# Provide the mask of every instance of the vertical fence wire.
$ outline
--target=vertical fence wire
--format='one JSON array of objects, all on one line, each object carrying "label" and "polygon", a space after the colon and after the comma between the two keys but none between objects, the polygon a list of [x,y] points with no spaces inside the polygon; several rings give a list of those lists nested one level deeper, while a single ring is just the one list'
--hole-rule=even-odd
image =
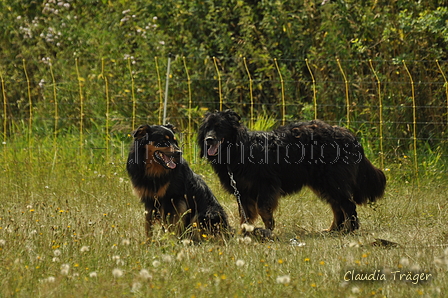
[{"label": "vertical fence wire", "polygon": [[438,60],[436,60],[436,63],[440,72],[443,77],[444,81],[445,92],[446,96],[446,108],[447,126],[448,128],[448,84],[447,77],[446,77],[444,72],[441,66],[440,65]]},{"label": "vertical fence wire", "polygon": [[7,136],[7,99],[6,95],[5,82],[4,80],[2,71],[0,71],[0,76],[2,92],[3,102],[3,112],[4,116],[3,121],[3,145],[6,144]]},{"label": "vertical fence wire", "polygon": [[250,101],[250,128],[253,128],[254,126],[254,108],[253,89],[253,80],[251,76],[250,72],[247,65],[246,57],[243,57],[243,59],[244,65],[249,79],[249,83]]},{"label": "vertical fence wire", "polygon": [[166,123],[167,113],[168,103],[169,87],[169,83],[171,75],[170,66],[171,68],[171,54],[168,55],[167,65],[166,76],[165,89],[164,98],[163,111],[163,115],[162,124],[165,125]]},{"label": "vertical fence wire", "polygon": [[188,94],[188,126],[187,141],[189,148],[190,150],[192,145],[191,143],[192,125],[192,98],[191,83],[191,79],[188,70],[186,61],[186,57],[184,56],[183,58],[183,62],[187,78]]},{"label": "vertical fence wire", "polygon": [[50,73],[52,81],[52,85],[54,108],[54,129],[53,142],[53,146],[55,150],[57,149],[57,145],[58,127],[58,121],[59,117],[58,112],[59,114],[58,108],[59,110],[58,104],[57,91],[56,82],[53,70],[52,62],[51,59],[48,61]]},{"label": "vertical fence wire", "polygon": [[213,57],[214,65],[217,73],[218,83],[219,101],[219,111],[222,111],[223,107],[223,103],[222,88],[222,83],[221,76],[217,63],[217,58],[215,57]]},{"label": "vertical fence wire", "polygon": [[346,108],[347,126],[348,130],[350,127],[350,110],[349,91],[349,83],[347,79],[346,75],[343,69],[339,58],[337,58],[337,63],[340,70],[343,76],[344,80],[345,90]]},{"label": "vertical fence wire", "polygon": [[83,127],[84,107],[84,99],[83,94],[82,83],[85,79],[81,77],[79,70],[79,58],[75,58],[75,62],[76,72],[77,76],[78,88],[80,103],[80,118],[79,129],[80,137],[79,135],[80,147],[80,155],[84,154],[83,153],[83,142],[84,144],[83,137]]},{"label": "vertical fence wire", "polygon": [[128,63],[127,64],[129,72],[131,83],[131,90],[132,110],[132,130],[136,129],[135,128],[136,116],[136,107],[135,88],[135,84],[133,72],[132,67],[131,59],[129,56],[127,60]]},{"label": "vertical fence wire", "polygon": [[278,65],[277,59],[275,58],[274,57],[274,62],[280,78],[281,86],[281,97],[282,115],[282,125],[285,125],[286,110],[285,97],[284,82],[282,74]]},{"label": "vertical fence wire", "polygon": [[106,158],[106,162],[110,162],[110,137],[109,133],[110,113],[110,105],[109,88],[109,84],[107,74],[105,74],[105,60],[103,57],[101,60],[101,77],[104,81],[105,86],[104,87],[106,103],[106,111],[105,115],[106,119],[105,126],[105,138]]},{"label": "vertical fence wire", "polygon": [[377,89],[379,105],[379,131],[380,151],[380,161],[381,169],[384,169],[384,161],[383,140],[383,124],[384,126],[383,119],[383,105],[381,93],[381,82],[373,66],[372,61],[373,60],[369,59],[369,64],[372,71],[376,79],[377,83]]},{"label": "vertical fence wire", "polygon": [[[407,92],[411,92],[412,106],[412,123],[408,121],[412,128],[412,138],[411,142],[413,153],[413,172],[417,185],[419,185],[419,166],[418,145],[418,116],[414,75],[408,67],[410,62],[402,60],[402,65],[408,76]],[[24,113],[29,114],[29,118],[24,120],[28,132],[26,141],[31,149],[35,142],[33,135],[33,129],[38,123],[35,119],[40,117],[37,102],[33,102],[32,78],[29,76],[30,64],[28,60],[23,59],[21,68],[26,79],[27,88],[22,92],[28,104]],[[385,121],[383,101],[385,97],[384,82],[381,78],[381,74],[375,62],[369,59],[368,63],[373,76],[376,81],[376,92],[378,97],[379,111],[379,145],[381,168],[386,162],[385,145]],[[74,125],[79,127],[79,150],[82,154],[86,146],[84,138],[85,120],[85,97],[86,79],[82,77],[83,66],[78,57],[75,61],[77,80],[77,89],[69,92],[78,93],[77,106],[79,110],[79,122]],[[56,79],[57,70],[52,60],[48,64],[52,85],[52,92],[53,106],[50,111],[53,115],[54,130],[53,135],[55,154],[55,159],[57,152],[57,139],[60,133],[60,106],[61,96]],[[104,81],[104,92],[106,103],[105,114],[105,129],[106,159],[110,160],[112,154],[110,128],[111,121],[110,108],[111,101],[110,96],[110,76],[106,75],[108,64],[107,60],[102,59],[101,66],[101,77]],[[434,69],[443,79],[443,89],[440,89],[441,95],[438,99],[441,103],[442,107],[441,117],[443,117],[442,126],[448,125],[448,82],[446,72],[443,68],[444,64],[435,59]],[[3,143],[7,141],[10,127],[9,123],[15,119],[8,116],[9,106],[7,96],[8,83],[4,72],[0,70],[1,90],[3,105]],[[183,61],[187,79],[188,95],[188,143],[191,144],[193,119],[193,109],[191,67],[184,56]],[[254,110],[254,79],[248,66],[251,61],[241,56],[249,82],[250,108],[250,128],[254,127],[256,118]],[[315,66],[305,58],[306,65],[310,74],[315,118],[318,116],[317,91]],[[350,126],[350,113],[349,82],[340,60],[337,59],[339,70],[344,78],[345,88],[345,96],[347,108],[347,126]],[[285,120],[285,107],[286,107],[284,74],[280,68],[278,60],[273,59],[281,82],[283,121]],[[214,58],[214,64],[219,84],[220,108],[223,103],[222,84],[222,70],[219,59]],[[127,62],[132,84],[133,128],[135,128],[136,110],[136,101],[134,91],[134,78],[130,58]],[[161,83],[157,56],[155,58],[159,87],[159,97],[163,99],[163,91],[161,87]],[[30,158],[34,156],[30,149]]]},{"label": "vertical fence wire", "polygon": [[413,150],[414,164],[415,174],[417,182],[417,186],[419,187],[419,182],[418,165],[417,144],[417,118],[416,111],[417,105],[416,107],[415,92],[415,86],[413,78],[406,64],[405,60],[401,60],[407,73],[408,74],[411,85],[412,106],[413,116]]},{"label": "vertical fence wire", "polygon": [[22,60],[23,64],[23,68],[26,79],[27,85],[27,94],[29,107],[28,136],[28,142],[30,158],[30,162],[32,159],[32,153],[30,152],[34,151],[31,149],[33,144],[32,135],[33,115],[33,106],[31,92],[31,85],[28,73],[25,59]]},{"label": "vertical fence wire", "polygon": [[163,102],[163,94],[161,80],[160,74],[158,61],[158,57],[156,55],[155,60],[155,64],[157,76],[158,87],[159,101],[158,120],[158,124],[161,125],[162,123]]},{"label": "vertical fence wire", "polygon": [[316,83],[314,75],[309,64],[309,60],[307,59],[305,59],[305,60],[307,67],[312,79],[313,100],[314,112],[314,119],[316,119],[318,118],[317,107],[317,102],[316,87]]}]

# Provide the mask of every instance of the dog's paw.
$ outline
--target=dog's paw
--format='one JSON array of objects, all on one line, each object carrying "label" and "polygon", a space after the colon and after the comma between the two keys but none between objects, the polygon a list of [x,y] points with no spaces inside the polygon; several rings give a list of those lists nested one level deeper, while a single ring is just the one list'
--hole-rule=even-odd
[{"label": "dog's paw", "polygon": [[256,228],[253,230],[253,234],[254,236],[262,241],[273,241],[274,239],[273,233],[271,230],[262,228]]}]

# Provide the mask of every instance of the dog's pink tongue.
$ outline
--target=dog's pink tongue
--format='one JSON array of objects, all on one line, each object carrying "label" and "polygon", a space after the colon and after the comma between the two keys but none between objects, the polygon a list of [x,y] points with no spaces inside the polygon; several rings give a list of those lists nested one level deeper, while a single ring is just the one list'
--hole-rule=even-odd
[{"label": "dog's pink tongue", "polygon": [[172,169],[176,168],[177,165],[176,164],[173,160],[164,154],[162,154],[163,158],[163,159],[165,163],[168,168]]},{"label": "dog's pink tongue", "polygon": [[214,145],[210,146],[207,152],[209,156],[215,156],[217,154],[218,148],[219,145],[217,144],[218,145]]}]

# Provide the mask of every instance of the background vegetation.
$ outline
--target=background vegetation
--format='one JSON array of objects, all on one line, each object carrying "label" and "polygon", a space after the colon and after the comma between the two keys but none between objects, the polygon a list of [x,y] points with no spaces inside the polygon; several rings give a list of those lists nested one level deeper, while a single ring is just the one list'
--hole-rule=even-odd
[{"label": "background vegetation", "polygon": [[[168,109],[169,120],[182,131],[190,135],[206,109],[233,108],[240,112],[252,126],[256,114],[277,118],[277,123],[317,117],[336,124],[347,125],[368,143],[376,159],[379,153],[394,162],[413,148],[413,138],[418,140],[418,147],[427,153],[427,147],[439,157],[445,146],[448,121],[447,49],[448,45],[448,8],[446,1],[322,1],[130,1],[20,1],[1,0],[0,5],[0,70],[2,85],[4,139],[27,133],[41,135],[65,133],[104,133],[107,140],[117,136],[121,141],[138,122],[161,123],[161,104],[165,95],[165,79],[168,57],[172,57],[171,62]],[[381,153],[379,139],[383,140],[385,148]],[[380,133],[380,121],[384,126]]]},{"label": "background vegetation", "polygon": [[[447,190],[448,74],[448,1],[236,1],[126,1],[54,1],[0,0],[0,65],[2,109],[2,151],[0,183],[3,187],[0,197],[0,297],[130,296],[153,297],[262,297],[267,296],[298,297],[438,297],[447,292]],[[332,123],[350,127],[360,138],[369,158],[386,172],[388,183],[385,199],[376,204],[359,208],[362,229],[354,235],[328,235],[320,232],[330,224],[331,210],[308,191],[282,199],[277,216],[277,242],[261,243],[238,235],[228,240],[204,239],[203,243],[193,245],[162,233],[152,243],[145,243],[142,207],[132,193],[124,167],[132,129],[144,121],[153,125],[161,122],[168,57],[171,63],[168,99],[168,120],[178,127],[185,155],[194,170],[203,176],[229,214],[233,226],[237,228],[237,206],[233,197],[223,191],[208,165],[198,157],[194,142],[195,130],[206,109],[232,108],[240,112],[246,124],[255,129],[269,129],[281,123],[317,117]],[[362,282],[344,281],[344,273],[352,269],[371,273],[376,270],[431,273],[434,278],[427,282],[386,281]],[[376,245],[378,237],[399,245]]]}]

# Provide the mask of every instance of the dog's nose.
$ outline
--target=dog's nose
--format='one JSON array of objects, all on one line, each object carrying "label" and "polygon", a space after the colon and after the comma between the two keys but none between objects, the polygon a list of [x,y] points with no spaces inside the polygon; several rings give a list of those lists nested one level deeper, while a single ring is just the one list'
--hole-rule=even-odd
[{"label": "dog's nose", "polygon": [[205,140],[206,144],[209,145],[213,144],[215,142],[215,138],[214,138],[210,136],[208,137],[206,137]]}]

